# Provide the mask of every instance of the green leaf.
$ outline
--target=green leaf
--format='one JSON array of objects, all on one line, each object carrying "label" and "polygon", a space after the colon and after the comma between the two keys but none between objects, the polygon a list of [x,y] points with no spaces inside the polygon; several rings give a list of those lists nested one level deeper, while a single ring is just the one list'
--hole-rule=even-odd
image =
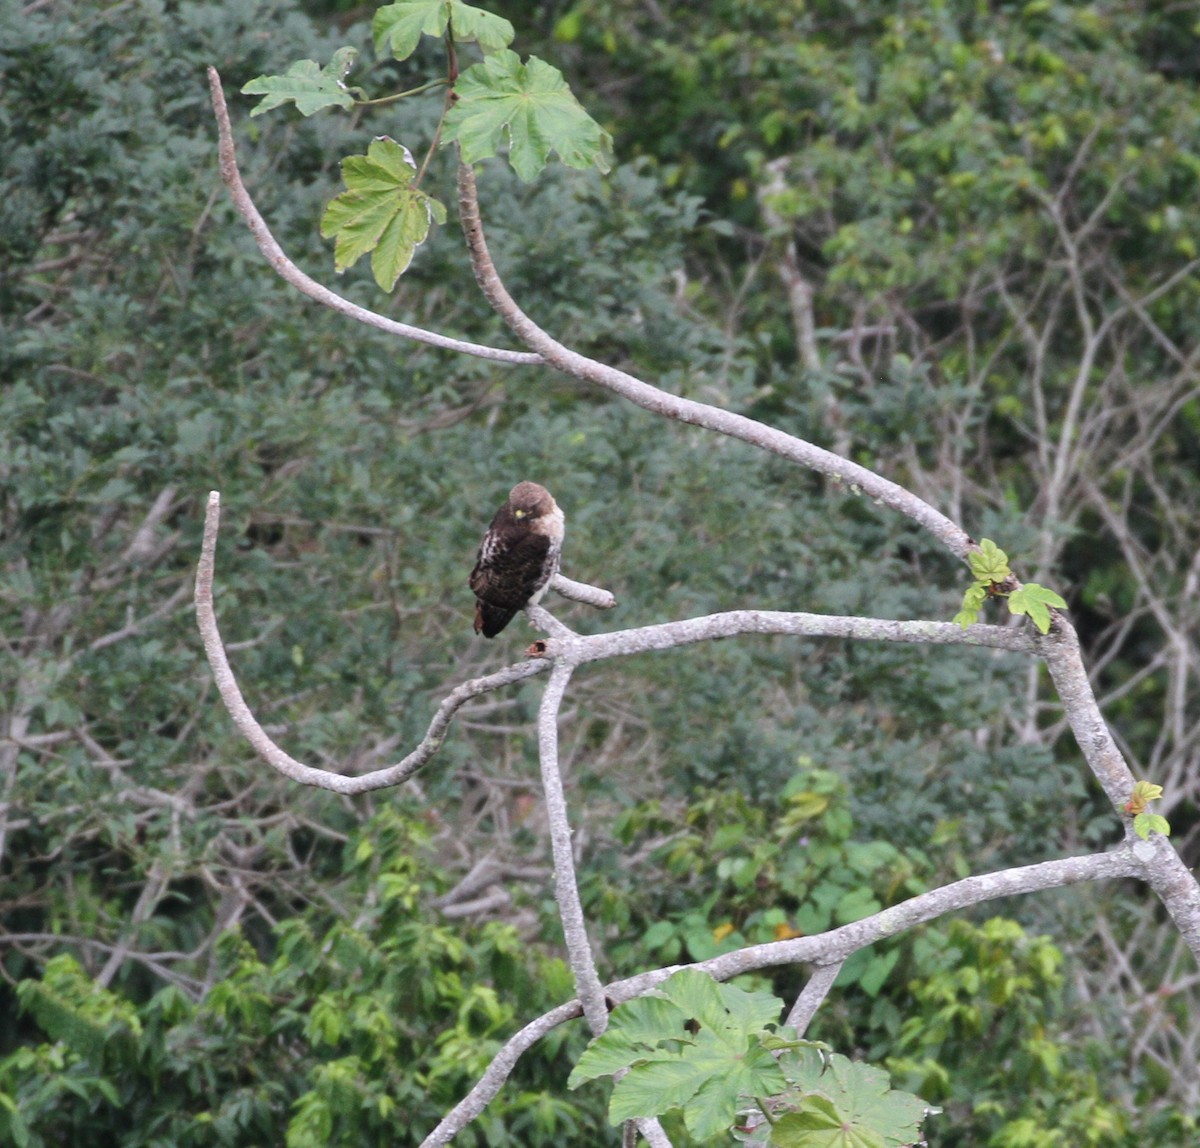
[{"label": "green leaf", "polygon": [[976,579],[985,584],[1002,582],[1011,574],[1006,553],[1002,550],[990,539],[984,538],[979,545],[979,550],[971,552],[968,556],[968,563]]},{"label": "green leaf", "polygon": [[347,190],[330,202],[320,222],[323,237],[336,237],[335,264],[338,273],[353,265],[362,255],[372,252],[372,271],[380,288],[389,292],[411,261],[415,250],[427,237],[432,220],[444,225],[446,207],[411,184],[417,168],[408,150],[386,136],[372,140],[366,156],[350,156],[342,161],[342,171]]},{"label": "green leaf", "polygon": [[976,581],[964,593],[961,610],[955,615],[953,621],[964,628],[975,623],[978,619],[979,613],[987,596],[987,583]]},{"label": "green leaf", "polygon": [[1135,783],[1133,794],[1144,801],[1151,801],[1161,799],[1163,792],[1163,786],[1143,780]]},{"label": "green leaf", "polygon": [[530,181],[545,167],[551,151],[556,151],[564,164],[581,170],[593,166],[605,173],[610,168],[611,137],[581,107],[558,70],[533,56],[524,65],[516,54],[504,49],[463,72],[455,87],[457,100],[446,116],[443,142],[458,142],[463,163],[471,164],[497,154],[507,139],[510,163],[522,180]]},{"label": "green leaf", "polygon": [[1019,615],[1028,615],[1043,634],[1048,632],[1050,624],[1049,607],[1065,609],[1067,604],[1057,593],[1036,583],[1027,583],[1010,595],[1008,601],[1010,612]]},{"label": "green leaf", "polygon": [[502,50],[511,43],[516,32],[509,21],[492,13],[457,0],[399,0],[379,9],[372,20],[372,33],[378,53],[389,51],[398,60],[406,59],[414,52],[423,34],[440,38],[448,28],[457,43],[477,42],[485,52]]},{"label": "green leaf", "polygon": [[1154,832],[1166,836],[1170,836],[1170,829],[1169,822],[1160,815],[1144,812],[1137,815],[1134,819],[1134,831],[1144,840],[1148,839],[1150,833]]},{"label": "green leaf", "polygon": [[[614,1126],[628,1119],[655,1116],[685,1105],[708,1079],[708,1074],[702,1065],[683,1059],[677,1055],[664,1055],[661,1059],[636,1064],[615,1084],[609,1106],[609,1120]],[[731,1109],[730,1124],[733,1116]]]},{"label": "green leaf", "polygon": [[891,1089],[888,1073],[869,1065],[833,1053],[823,1064],[808,1050],[793,1062],[796,1070],[788,1073],[804,1096],[796,1111],[780,1118],[772,1131],[770,1144],[801,1148],[900,1148],[920,1140],[920,1127],[929,1108],[924,1100],[910,1093]]},{"label": "green leaf", "polygon": [[897,948],[886,953],[875,955],[864,972],[859,979],[859,987],[871,997],[876,997],[898,961],[900,953]]},{"label": "green leaf", "polygon": [[607,1031],[591,1042],[578,1061],[568,1080],[568,1087],[572,1089],[587,1081],[602,1075],[610,1075],[652,1055],[664,1039],[690,1040],[691,1036],[685,1027],[687,1018],[676,1005],[658,996],[645,996],[623,1003],[614,1010]]},{"label": "green leaf", "polygon": [[246,83],[241,90],[243,94],[260,95],[264,97],[251,112],[251,116],[257,116],[292,100],[302,115],[309,116],[328,106],[353,107],[356,102],[342,81],[355,62],[358,53],[353,47],[341,47],[334,55],[330,63],[322,69],[315,61],[306,59],[291,64],[283,75],[262,75]]},{"label": "green leaf", "polygon": [[820,1095],[805,1097],[800,1110],[780,1116],[772,1129],[768,1143],[774,1148],[867,1148],[887,1148],[886,1142],[881,1135],[867,1129],[844,1129],[840,1112],[832,1102]]},{"label": "green leaf", "polygon": [[778,1021],[782,1002],[765,991],[751,993],[717,982],[696,970],[680,970],[652,995],[622,1004],[613,1011],[608,1030],[589,1045],[567,1082],[570,1088],[595,1077],[629,1070],[614,1086],[608,1113],[612,1124],[681,1108],[690,1132],[699,1139],[709,1139],[732,1126],[741,1098],[771,1096],[785,1089],[788,1083],[774,1056],[761,1044],[764,1026]]}]

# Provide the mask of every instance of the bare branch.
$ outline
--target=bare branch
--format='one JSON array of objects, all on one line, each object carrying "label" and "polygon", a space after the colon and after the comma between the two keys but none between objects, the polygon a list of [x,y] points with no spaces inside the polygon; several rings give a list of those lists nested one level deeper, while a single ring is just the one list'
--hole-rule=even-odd
[{"label": "bare branch", "polygon": [[515,364],[539,365],[543,362],[539,355],[494,348],[452,338],[396,321],[350,302],[312,279],[287,258],[251,199],[244,185],[238,168],[231,126],[219,74],[211,65],[207,70],[212,102],[219,135],[220,172],[236,208],[249,227],[261,252],[271,267],[286,281],[306,296],[331,309],[372,327],[433,346],[493,361]]},{"label": "bare branch", "polygon": [[795,1028],[798,1036],[803,1036],[821,1004],[827,996],[843,966],[845,961],[836,961],[815,968],[788,1014],[784,1024]]},{"label": "bare branch", "polygon": [[[723,981],[744,973],[794,963],[828,964],[844,960],[862,948],[953,912],[994,899],[1087,882],[1126,877],[1146,877],[1146,867],[1130,846],[1123,846],[1114,851],[1038,863],[970,877],[914,897],[871,916],[822,934],[762,943],[691,965]],[[675,968],[646,973],[606,987],[609,997],[617,1002],[632,998],[671,975]]]},{"label": "bare branch", "polygon": [[607,1026],[608,1010],[592,953],[576,879],[570,827],[558,756],[557,719],[563,696],[573,672],[573,665],[560,662],[555,666],[545,690],[539,712],[538,727],[539,756],[554,866],[555,892],[570,964],[587,1021],[594,1034],[599,1035]]},{"label": "bare branch", "polygon": [[[787,1019],[790,1024],[802,1000],[827,993],[841,963],[859,949],[938,917],[994,899],[1086,882],[1143,876],[1143,866],[1127,845],[1116,851],[1051,861],[968,878],[914,897],[871,916],[823,934],[761,944],[690,965],[678,965],[652,970],[606,985],[602,991],[607,999],[616,1004],[644,995],[683,967],[705,971],[721,982],[747,972],[797,963],[812,963],[820,967]],[[453,1135],[482,1112],[498,1092],[523,1053],[553,1028],[583,1014],[579,1000],[567,1002],[526,1025],[505,1044],[473,1089],[422,1144],[422,1148],[446,1144]]]},{"label": "bare branch", "polygon": [[567,578],[560,573],[556,573],[549,584],[550,588],[562,596],[591,606],[598,609],[611,609],[617,605],[616,598],[609,591]]},{"label": "bare branch", "polygon": [[483,1075],[462,1101],[454,1107],[421,1143],[421,1148],[437,1148],[450,1143],[454,1137],[481,1114],[503,1085],[524,1053],[545,1035],[563,1023],[582,1016],[582,1008],[577,1000],[561,1005],[526,1025],[507,1042],[492,1059]]},{"label": "bare branch", "polygon": [[88,649],[93,652],[101,650],[136,635],[155,622],[174,611],[185,602],[189,590],[184,580],[172,595],[143,618],[131,622],[119,629],[96,638],[89,644]]},{"label": "bare branch", "polygon": [[568,659],[574,664],[667,649],[693,643],[746,634],[773,634],[806,637],[829,637],[925,644],[963,645],[993,648],[1031,655],[1039,650],[1039,640],[1025,630],[982,624],[962,627],[952,622],[910,621],[770,611],[745,610],[727,612],[644,627],[589,636],[552,637],[537,644],[539,656]]},{"label": "bare branch", "polygon": [[653,1118],[644,1118],[635,1122],[638,1130],[653,1148],[672,1148],[670,1141],[667,1137],[658,1120]]},{"label": "bare branch", "polygon": [[[1134,779],[1104,720],[1091,688],[1074,630],[1064,624],[1044,647],[1047,666],[1080,749],[1116,810],[1121,813],[1132,791]],[[1144,878],[1159,896],[1192,953],[1200,962],[1200,886],[1167,838],[1155,833],[1149,841],[1137,841],[1133,847],[1145,865]],[[1130,835],[1132,822],[1126,813],[1126,834]]]},{"label": "bare branch", "polygon": [[757,189],[758,203],[770,230],[787,234],[778,270],[789,304],[799,359],[806,371],[815,372],[821,369],[822,363],[816,339],[816,325],[814,313],[814,301],[815,291],[812,283],[801,271],[794,230],[775,207],[773,199],[786,190],[785,175],[791,160],[789,155],[768,162],[765,166],[766,180]]},{"label": "bare branch", "polygon": [[[271,739],[246,704],[231,667],[218,629],[213,602],[216,542],[219,528],[219,492],[209,494],[201,556],[194,590],[197,621],[220,696],[238,729],[267,763],[293,781],[345,794],[355,794],[401,784],[426,764],[440,748],[453,715],[465,701],[547,670],[555,658],[572,667],[589,661],[650,651],[745,633],[778,634],[983,646],[1032,654],[1038,647],[1033,637],[1020,630],[984,625],[962,628],[953,623],[914,622],[759,611],[739,611],[590,637],[578,636],[538,606],[528,608],[531,619],[552,636],[537,643],[538,658],[459,685],[442,702],[423,739],[411,753],[397,763],[355,777],[306,765],[290,756]],[[564,585],[595,603],[604,601],[607,592],[562,578],[554,586]]]},{"label": "bare branch", "polygon": [[168,484],[159,494],[151,506],[122,555],[122,559],[127,562],[142,562],[154,556],[160,547],[154,536],[154,532],[168,515],[173,507],[177,488],[172,484]]},{"label": "bare branch", "polygon": [[238,729],[265,761],[285,776],[297,782],[349,795],[394,786],[403,782],[425,765],[439,751],[454,713],[471,698],[549,670],[549,663],[534,661],[513,665],[489,676],[462,683],[445,697],[419,745],[401,761],[360,776],[347,776],[308,766],[294,759],[274,743],[254,717],[242,695],[228,661],[217,625],[213,604],[213,584],[216,542],[219,524],[219,492],[212,491],[208,499],[201,557],[197,571],[195,602],[198,624],[219,694]]},{"label": "bare branch", "polygon": [[459,164],[459,212],[477,282],[489,302],[521,340],[539,354],[545,362],[581,380],[618,395],[653,413],[732,437],[836,479],[916,521],[961,559],[975,547],[971,537],[938,510],[897,484],[834,453],[739,414],[670,394],[619,370],[572,351],[553,339],[526,315],[508,293],[493,264],[484,238],[474,174],[470,166]]}]

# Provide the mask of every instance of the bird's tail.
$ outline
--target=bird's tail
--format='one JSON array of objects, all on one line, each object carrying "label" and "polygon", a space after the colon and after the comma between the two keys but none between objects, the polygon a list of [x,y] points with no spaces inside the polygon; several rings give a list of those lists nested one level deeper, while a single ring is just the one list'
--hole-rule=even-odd
[{"label": "bird's tail", "polygon": [[482,632],[485,638],[492,638],[499,634],[509,623],[516,614],[517,610],[490,604],[477,599],[474,624],[474,629],[476,633]]}]

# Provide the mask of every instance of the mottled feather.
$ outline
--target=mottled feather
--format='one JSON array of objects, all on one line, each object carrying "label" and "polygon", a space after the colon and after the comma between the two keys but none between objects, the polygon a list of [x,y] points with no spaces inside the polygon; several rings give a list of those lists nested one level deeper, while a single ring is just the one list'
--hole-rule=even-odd
[{"label": "mottled feather", "polygon": [[496,513],[481,543],[469,583],[476,596],[475,631],[491,639],[505,628],[518,611],[539,601],[557,568],[564,534],[564,516],[547,490],[535,483],[523,482],[513,488],[506,503]]}]

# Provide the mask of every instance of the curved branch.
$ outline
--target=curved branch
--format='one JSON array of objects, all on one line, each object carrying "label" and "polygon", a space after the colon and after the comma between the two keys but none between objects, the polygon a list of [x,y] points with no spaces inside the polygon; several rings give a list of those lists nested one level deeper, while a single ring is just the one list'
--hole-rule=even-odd
[{"label": "curved branch", "polygon": [[[350,776],[307,765],[285,753],[261,727],[244,699],[230,665],[218,628],[213,601],[216,545],[219,527],[220,492],[212,491],[208,499],[201,556],[198,564],[194,598],[198,625],[220,697],[239,731],[267,763],[292,781],[348,795],[399,785],[420,770],[440,749],[454,713],[469,699],[546,671],[557,661],[571,669],[582,663],[748,633],[869,639],[905,642],[974,645],[1025,653],[1038,652],[1037,640],[1020,630],[976,624],[964,629],[953,623],[912,622],[765,611],[737,611],[588,637],[576,635],[540,607],[529,607],[530,619],[552,635],[531,647],[537,656],[487,676],[462,683],[444,698],[420,743],[401,761],[365,774]],[[558,576],[553,584],[555,589],[602,608],[612,597],[608,592]]]},{"label": "curved branch", "polygon": [[[1121,814],[1134,786],[1134,778],[1102,715],[1083,664],[1077,636],[1074,629],[1063,625],[1045,646],[1046,664],[1077,742],[1090,768],[1100,782],[1116,810]],[[1163,903],[1196,960],[1200,963],[1200,886],[1167,838],[1155,833],[1149,841],[1135,841],[1132,847],[1145,862],[1144,878]],[[1124,813],[1126,833],[1130,833],[1131,819]]]},{"label": "curved branch", "polygon": [[286,281],[306,296],[331,309],[372,327],[436,347],[494,361],[513,364],[542,365],[544,360],[539,355],[490,347],[452,338],[396,321],[353,303],[313,280],[288,259],[255,206],[244,185],[238,168],[232,130],[220,77],[211,65],[207,70],[212,104],[218,127],[220,171],[236,208],[247,224],[268,264]]},{"label": "curved branch", "polygon": [[216,542],[219,524],[219,492],[213,491],[208,497],[201,557],[197,569],[195,600],[197,620],[207,656],[220,695],[237,728],[266,762],[292,781],[350,795],[393,786],[402,783],[425,765],[440,749],[454,713],[469,699],[550,669],[548,662],[531,661],[514,665],[488,676],[462,683],[444,698],[419,745],[400,762],[362,775],[347,776],[308,766],[291,757],[271,740],[247,706],[228,661],[217,625],[213,604],[213,587]]},{"label": "curved branch", "polygon": [[687,966],[676,966],[639,975],[606,987],[607,995],[616,1003],[639,995],[667,978],[679,967],[695,967],[721,981],[749,972],[794,963],[828,964],[846,959],[856,951],[944,915],[994,899],[1046,890],[1091,881],[1133,877],[1146,879],[1146,868],[1132,847],[1125,845],[1114,851],[1043,862],[982,875],[968,877],[912,898],[855,922],[821,934],[755,945]]},{"label": "curved branch", "polygon": [[579,379],[619,395],[650,412],[727,435],[845,483],[917,522],[962,560],[974,547],[974,542],[958,525],[908,490],[874,472],[836,454],[747,417],[709,405],[670,394],[617,369],[598,362],[569,349],[557,342],[528,317],[510,296],[496,270],[487,247],[480,214],[474,172],[469,166],[459,163],[459,212],[477,282],[488,301],[523,343],[538,353],[545,362]]},{"label": "curved branch", "polygon": [[[819,966],[787,1018],[789,1024],[807,996],[815,1012],[815,995],[825,996],[842,962],[855,951],[937,917],[994,899],[1085,882],[1144,876],[1142,864],[1127,845],[1115,851],[1053,861],[967,878],[912,898],[859,921],[819,935],[766,943],[690,965],[673,965],[604,985],[603,993],[614,1005],[647,993],[682,968],[698,969],[723,982],[743,973],[795,963],[813,963]],[[506,1043],[472,1090],[423,1143],[421,1148],[433,1148],[445,1144],[472,1119],[482,1113],[510,1075],[521,1055],[556,1026],[583,1014],[579,1000],[558,1006],[524,1027]],[[473,1115],[462,1119],[468,1109]]]}]

